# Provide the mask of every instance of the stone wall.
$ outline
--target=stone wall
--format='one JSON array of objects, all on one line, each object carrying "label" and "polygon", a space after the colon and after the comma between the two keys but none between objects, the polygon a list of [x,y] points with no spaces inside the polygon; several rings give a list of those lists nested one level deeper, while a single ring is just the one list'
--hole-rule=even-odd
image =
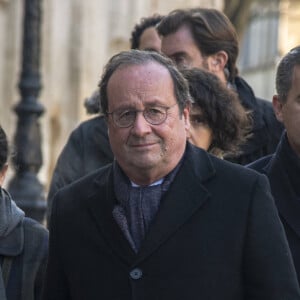
[{"label": "stone wall", "polygon": [[[110,57],[118,51],[128,49],[130,33],[134,25],[142,17],[155,13],[165,14],[176,8],[193,7],[199,5],[210,7],[222,8],[222,0],[142,0],[84,0],[43,0],[43,17],[41,55],[41,71],[43,88],[40,95],[39,100],[45,107],[46,111],[40,120],[43,140],[42,147],[44,163],[39,175],[47,190],[53,167],[57,158],[71,131],[82,121],[90,117],[86,113],[83,105],[84,101],[96,88],[104,65]],[[23,0],[0,0],[0,121],[12,141],[16,126],[16,117],[11,108],[19,101],[18,86],[22,43],[22,26]]]}]

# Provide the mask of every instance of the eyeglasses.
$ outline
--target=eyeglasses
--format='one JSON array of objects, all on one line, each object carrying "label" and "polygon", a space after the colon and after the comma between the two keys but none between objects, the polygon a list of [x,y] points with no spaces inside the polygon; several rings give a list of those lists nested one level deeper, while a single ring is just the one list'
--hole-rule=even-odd
[{"label": "eyeglasses", "polygon": [[143,116],[148,123],[152,125],[159,125],[163,123],[167,118],[167,113],[170,108],[171,108],[178,104],[176,103],[173,105],[168,107],[160,106],[156,106],[148,107],[143,110],[131,110],[127,109],[123,110],[116,110],[112,112],[108,112],[107,115],[111,115],[114,123],[117,127],[124,128],[129,127],[133,125],[136,119],[137,113],[140,112],[144,115]]}]

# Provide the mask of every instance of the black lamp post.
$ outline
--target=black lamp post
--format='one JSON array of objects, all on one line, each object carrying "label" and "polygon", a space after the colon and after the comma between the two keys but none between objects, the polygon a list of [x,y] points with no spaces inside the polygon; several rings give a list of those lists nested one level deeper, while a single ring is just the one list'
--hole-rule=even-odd
[{"label": "black lamp post", "polygon": [[22,69],[20,78],[19,87],[21,98],[20,102],[16,105],[15,110],[18,118],[15,139],[15,147],[13,157],[13,163],[15,167],[15,175],[9,184],[9,191],[19,207],[25,211],[26,215],[35,219],[41,223],[44,219],[46,205],[44,193],[44,188],[37,178],[37,174],[42,164],[41,139],[40,129],[38,119],[44,113],[44,108],[38,101],[38,96],[41,89],[41,78],[39,70],[40,66],[40,42],[41,20],[42,11],[41,10],[42,0],[24,0],[23,40],[22,63]]}]

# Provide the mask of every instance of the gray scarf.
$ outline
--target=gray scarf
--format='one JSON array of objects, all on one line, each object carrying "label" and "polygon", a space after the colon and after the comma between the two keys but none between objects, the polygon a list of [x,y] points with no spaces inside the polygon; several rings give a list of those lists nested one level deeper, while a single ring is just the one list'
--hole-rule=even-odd
[{"label": "gray scarf", "polygon": [[[23,219],[25,214],[22,210],[18,208],[7,191],[6,191],[0,187],[0,245],[5,242],[5,237],[7,237],[16,227]],[[1,265],[0,266],[0,300],[6,300],[6,295],[4,283],[3,281]]]},{"label": "gray scarf", "polygon": [[7,191],[1,188],[0,189],[0,244],[2,238],[7,236],[20,222],[24,217],[24,212],[19,208],[16,205]]}]

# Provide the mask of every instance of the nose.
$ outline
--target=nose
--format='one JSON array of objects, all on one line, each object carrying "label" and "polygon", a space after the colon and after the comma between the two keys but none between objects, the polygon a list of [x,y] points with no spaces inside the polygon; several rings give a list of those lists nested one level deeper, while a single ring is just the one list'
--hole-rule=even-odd
[{"label": "nose", "polygon": [[151,132],[151,126],[145,119],[142,112],[137,112],[135,121],[132,126],[131,131],[131,133],[137,136],[143,136]]}]

